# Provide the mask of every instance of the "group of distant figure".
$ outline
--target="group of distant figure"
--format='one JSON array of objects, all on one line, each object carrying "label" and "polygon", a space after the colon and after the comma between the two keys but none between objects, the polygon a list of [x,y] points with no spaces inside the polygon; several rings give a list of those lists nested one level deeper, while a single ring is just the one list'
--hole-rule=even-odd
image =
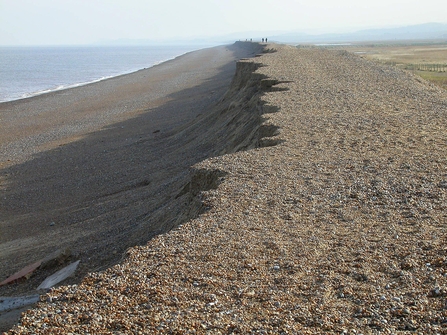
[{"label": "group of distant figure", "polygon": [[[263,42],[267,43],[268,42],[267,38],[262,38],[262,43],[265,43]],[[250,42],[254,41],[252,40],[254,39],[250,38]],[[246,38],[246,43],[248,41]]]}]

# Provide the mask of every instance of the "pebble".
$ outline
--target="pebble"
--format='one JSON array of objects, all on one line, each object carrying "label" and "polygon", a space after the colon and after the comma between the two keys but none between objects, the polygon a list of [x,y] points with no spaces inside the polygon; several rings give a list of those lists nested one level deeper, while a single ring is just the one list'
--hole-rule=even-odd
[{"label": "pebble", "polygon": [[[262,119],[265,125],[279,127],[281,131],[268,138],[282,140],[276,145],[231,153],[198,163],[194,168],[228,173],[217,189],[203,192],[200,197],[210,208],[195,219],[151,240],[147,245],[131,248],[123,262],[103,272],[90,274],[76,287],[59,287],[47,293],[48,299],[24,314],[19,324],[7,334],[140,332],[150,334],[181,333],[219,333],[312,334],[339,333],[352,334],[397,333],[409,327],[425,334],[439,334],[445,303],[441,288],[447,286],[444,268],[429,264],[445,254],[447,235],[444,228],[446,189],[438,186],[445,177],[447,148],[445,144],[447,93],[399,69],[378,64],[345,51],[272,45],[277,50],[237,64],[238,72],[228,94],[244,123]],[[265,77],[275,80],[282,77],[283,81],[260,93],[260,80]],[[413,280],[402,275],[400,265],[409,254],[413,265],[404,267]],[[379,331],[369,322],[375,315],[380,322]],[[227,107],[219,118],[231,114],[227,124],[235,117]],[[391,300],[380,294],[380,304],[376,299],[384,287]],[[421,219],[427,212],[427,204],[431,204],[430,219]],[[90,315],[101,315],[102,322],[93,322]],[[275,112],[259,115],[270,105]],[[436,282],[427,281],[427,267]],[[404,306],[409,298],[416,302],[410,306]],[[337,299],[337,292],[342,292],[345,298]],[[181,253],[175,252],[181,246],[186,250]],[[222,229],[214,229],[217,221]]]}]

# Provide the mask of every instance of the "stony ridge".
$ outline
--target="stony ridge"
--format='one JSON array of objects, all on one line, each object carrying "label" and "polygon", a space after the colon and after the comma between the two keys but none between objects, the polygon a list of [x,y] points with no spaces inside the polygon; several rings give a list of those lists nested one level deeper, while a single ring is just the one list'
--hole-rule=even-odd
[{"label": "stony ridge", "polygon": [[[253,92],[233,105],[234,124],[221,113],[216,122],[228,122],[228,138],[239,137],[241,128],[250,140],[221,156],[209,159],[194,166],[191,179],[181,196],[196,195],[208,210],[179,228],[153,239],[145,246],[130,249],[124,262],[103,272],[89,274],[81,284],[58,288],[44,296],[36,309],[28,311],[8,334],[56,334],[61,333],[134,334],[374,334],[447,333],[447,201],[447,150],[446,133],[447,93],[408,73],[368,61],[347,52],[319,49],[299,49],[285,46],[269,45],[277,51],[240,63],[233,84],[242,83],[233,94]],[[249,69],[248,81],[238,81],[238,74]],[[255,131],[247,133],[242,125],[257,124]]]}]

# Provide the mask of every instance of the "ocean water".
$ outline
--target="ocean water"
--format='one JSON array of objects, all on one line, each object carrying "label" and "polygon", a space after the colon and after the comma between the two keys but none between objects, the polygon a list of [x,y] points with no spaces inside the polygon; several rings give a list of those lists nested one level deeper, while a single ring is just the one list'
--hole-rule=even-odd
[{"label": "ocean water", "polygon": [[10,101],[29,97],[48,92],[74,87],[150,67],[201,47],[194,46],[133,46],[69,47],[0,47],[0,102]]}]

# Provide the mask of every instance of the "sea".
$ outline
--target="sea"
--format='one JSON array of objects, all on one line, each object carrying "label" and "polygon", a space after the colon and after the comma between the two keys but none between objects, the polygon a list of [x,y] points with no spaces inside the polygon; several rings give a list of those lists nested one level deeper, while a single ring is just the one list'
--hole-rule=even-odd
[{"label": "sea", "polygon": [[191,51],[203,48],[204,46],[186,45],[188,46],[73,46],[33,47],[0,47],[0,102],[9,101],[26,98],[53,91],[79,86],[117,76],[153,66]]}]

